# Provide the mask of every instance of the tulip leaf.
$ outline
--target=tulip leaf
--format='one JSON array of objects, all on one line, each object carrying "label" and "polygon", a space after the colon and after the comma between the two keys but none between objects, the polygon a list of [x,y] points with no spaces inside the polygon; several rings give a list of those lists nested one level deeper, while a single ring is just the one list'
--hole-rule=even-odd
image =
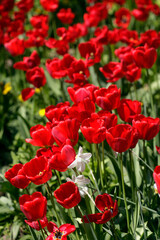
[{"label": "tulip leaf", "polygon": [[34,229],[33,229],[28,225],[31,235],[33,240],[38,240],[38,238],[36,234]]}]

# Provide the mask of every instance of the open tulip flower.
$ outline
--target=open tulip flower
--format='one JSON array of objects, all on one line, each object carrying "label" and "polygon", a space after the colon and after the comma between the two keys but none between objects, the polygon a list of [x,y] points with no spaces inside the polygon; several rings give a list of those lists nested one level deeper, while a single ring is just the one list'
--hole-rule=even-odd
[{"label": "open tulip flower", "polygon": [[83,215],[83,220],[87,223],[91,222],[95,222],[97,224],[103,224],[107,222],[112,218],[116,216],[118,213],[118,205],[116,200],[115,199],[115,203],[112,199],[110,195],[105,193],[106,194],[100,195],[98,195],[95,200],[96,207],[101,211],[99,213],[91,214],[84,216]]},{"label": "open tulip flower", "polygon": [[64,224],[62,225],[58,228],[56,224],[52,222],[49,222],[47,226],[48,230],[51,234],[45,239],[48,240],[54,240],[52,239],[59,240],[67,240],[67,236],[76,230],[75,226],[70,224]]},{"label": "open tulip flower", "polygon": [[0,239],[25,240],[102,240],[110,239],[119,240],[160,239],[159,219],[160,215],[159,198],[156,193],[160,196],[160,119],[158,115],[160,110],[160,0],[19,0],[0,0],[0,70],[1,74],[0,87],[0,161]]}]

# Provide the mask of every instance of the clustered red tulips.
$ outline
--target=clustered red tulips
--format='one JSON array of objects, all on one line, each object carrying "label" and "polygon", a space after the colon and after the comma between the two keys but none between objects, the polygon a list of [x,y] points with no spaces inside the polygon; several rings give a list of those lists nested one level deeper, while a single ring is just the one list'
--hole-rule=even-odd
[{"label": "clustered red tulips", "polygon": [[[68,83],[68,95],[66,101],[45,107],[45,115],[47,119],[45,126],[38,124],[30,128],[30,138],[26,138],[26,142],[39,148],[35,157],[25,164],[17,163],[5,173],[5,177],[15,188],[26,189],[30,183],[48,186],[52,176],[56,171],[67,174],[72,165],[77,177],[79,173],[78,166],[83,165],[82,169],[85,169],[85,165],[88,159],[81,153],[76,154],[77,147],[83,136],[87,143],[98,145],[105,142],[114,152],[121,154],[134,148],[140,140],[148,141],[153,139],[159,132],[160,119],[142,115],[142,105],[141,101],[122,98],[122,91],[115,83],[121,79],[133,83],[141,78],[143,69],[151,69],[157,59],[157,50],[160,46],[160,34],[153,30],[148,30],[138,35],[137,31],[128,29],[132,17],[137,21],[146,21],[151,11],[155,15],[160,15],[160,7],[151,1],[143,0],[136,0],[136,8],[132,10],[123,7],[125,0],[94,1],[88,0],[88,4],[82,23],[75,23],[75,15],[70,8],[59,9],[59,0],[39,0],[46,14],[37,15],[30,17],[30,29],[25,30],[24,25],[27,14],[33,7],[34,0],[21,0],[17,2],[6,0],[1,0],[0,5],[1,18],[0,23],[0,41],[8,52],[14,57],[25,54],[26,49],[44,47],[56,50],[56,56],[61,55],[61,58],[46,59],[45,68],[53,79],[58,79],[65,87]],[[24,194],[19,199],[20,208],[26,218],[25,222],[31,227],[39,231],[47,227],[50,236],[46,236],[46,240],[57,239],[66,240],[68,235],[76,230],[75,226],[69,223],[58,226],[53,222],[47,220],[47,198],[39,191],[32,194]],[[38,50],[33,50],[29,56],[23,56],[23,60],[14,63],[13,68],[26,72],[26,79],[28,87],[21,91],[24,102],[34,96],[35,92],[46,85],[47,81]],[[88,190],[83,181],[85,181],[82,176],[82,185],[75,181],[68,181],[63,183],[56,189],[48,190],[52,201],[56,200],[65,209],[77,208],[81,201],[81,190],[85,195]],[[88,213],[80,217],[83,223],[105,224],[118,214],[118,202],[102,189],[102,193],[95,196],[95,207],[99,210],[95,213]],[[57,28],[53,35],[49,36],[49,16],[46,12],[54,12],[58,10],[57,17],[62,24],[62,27]],[[93,84],[91,71],[98,70],[109,85],[101,87]],[[120,7],[114,14],[114,19],[113,23],[116,27],[112,29],[102,25],[105,19],[109,18],[109,12],[113,5]],[[160,193],[160,166],[156,166],[153,175],[159,195]],[[79,58],[73,57],[70,50],[79,39],[83,40],[78,44]],[[113,45],[114,59],[109,56],[107,61],[103,59],[103,53]],[[14,5],[18,8],[18,12],[14,12]],[[116,49],[118,43],[123,45]],[[13,16],[9,17],[11,12]],[[157,145],[157,151],[160,151]]]}]

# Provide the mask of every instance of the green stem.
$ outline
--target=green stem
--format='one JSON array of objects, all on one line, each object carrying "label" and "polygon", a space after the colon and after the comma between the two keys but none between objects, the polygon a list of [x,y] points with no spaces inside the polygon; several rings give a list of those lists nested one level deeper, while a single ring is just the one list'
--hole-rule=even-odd
[{"label": "green stem", "polygon": [[79,207],[77,206],[79,205],[75,206],[76,211],[77,211],[82,219],[84,231],[85,231],[87,239],[88,239],[88,236],[86,227],[83,217],[83,215]]},{"label": "green stem", "polygon": [[104,140],[102,143],[102,156],[103,168],[104,178],[104,180],[106,176],[105,171],[105,167],[104,154]]},{"label": "green stem", "polygon": [[67,99],[64,88],[64,79],[60,79],[60,86],[62,94],[63,100],[63,101],[67,101]]},{"label": "green stem", "polygon": [[151,82],[149,74],[149,70],[147,69],[146,68],[147,78],[149,89],[149,91],[151,103],[151,112],[155,118],[154,106],[153,99],[152,89],[151,86]]},{"label": "green stem", "polygon": [[26,187],[25,189],[28,195],[30,195],[28,188]]},{"label": "green stem", "polygon": [[98,149],[98,144],[94,144],[95,146],[96,156],[98,161],[99,171],[100,178],[102,190],[103,192],[103,185],[104,187],[103,182],[103,177],[101,165],[101,161]]},{"label": "green stem", "polygon": [[54,172],[57,178],[57,180],[59,184],[59,187],[62,183],[61,182],[61,179],[58,171],[54,170]]},{"label": "green stem", "polygon": [[130,233],[130,231],[129,216],[127,203],[126,198],[125,187],[124,180],[123,165],[122,157],[122,153],[120,154],[119,155],[119,160],[121,173],[121,177],[122,185],[123,195],[125,207],[126,213],[127,222],[127,226]]},{"label": "green stem", "polygon": [[132,194],[132,198],[135,202],[136,198],[136,185],[135,172],[135,168],[134,163],[133,156],[131,151],[129,151],[129,155],[131,168],[131,182]]},{"label": "green stem", "polygon": [[153,172],[153,169],[141,158],[132,150],[129,150],[141,161],[142,161],[145,166],[147,166],[148,169]]},{"label": "green stem", "polygon": [[46,184],[50,198],[52,205],[53,208],[57,219],[59,225],[61,225],[61,222],[56,210],[56,209],[53,197],[52,192],[48,183],[47,181]]},{"label": "green stem", "polygon": [[48,234],[46,230],[45,229],[44,227],[43,229],[44,231],[47,236],[48,236]]},{"label": "green stem", "polygon": [[139,192],[137,192],[138,199],[140,207],[141,214],[141,218],[144,232],[144,240],[147,240],[146,231],[144,221],[142,210],[141,203],[141,198]]},{"label": "green stem", "polygon": [[113,219],[110,220],[111,224],[111,229],[113,236],[114,240],[118,240],[115,228],[115,225]]},{"label": "green stem", "polygon": [[40,221],[39,219],[38,221],[39,225],[42,235],[42,236],[44,240],[46,239],[43,231],[42,228]]},{"label": "green stem", "polygon": [[138,100],[138,96],[137,92],[136,81],[133,83],[135,95],[137,102]]}]

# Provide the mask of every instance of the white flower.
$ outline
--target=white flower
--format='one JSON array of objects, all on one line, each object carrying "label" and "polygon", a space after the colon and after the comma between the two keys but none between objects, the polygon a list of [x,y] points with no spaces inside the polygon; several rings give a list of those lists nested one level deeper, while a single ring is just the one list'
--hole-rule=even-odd
[{"label": "white flower", "polygon": [[80,145],[78,152],[78,154],[77,154],[75,159],[68,167],[68,168],[72,168],[76,167],[78,171],[83,172],[85,169],[85,165],[88,164],[90,159],[92,155],[91,153],[83,153],[83,149]]},{"label": "white flower", "polygon": [[157,186],[155,182],[154,187],[155,193],[159,195],[160,198],[160,194],[158,192]]},{"label": "white flower", "polygon": [[86,178],[82,175],[77,176],[77,177],[73,175],[72,178],[73,179],[67,178],[66,179],[67,181],[71,181],[73,182],[78,186],[81,197],[83,197],[87,194],[85,193],[88,192],[88,187],[85,185],[90,183],[90,180]]}]

